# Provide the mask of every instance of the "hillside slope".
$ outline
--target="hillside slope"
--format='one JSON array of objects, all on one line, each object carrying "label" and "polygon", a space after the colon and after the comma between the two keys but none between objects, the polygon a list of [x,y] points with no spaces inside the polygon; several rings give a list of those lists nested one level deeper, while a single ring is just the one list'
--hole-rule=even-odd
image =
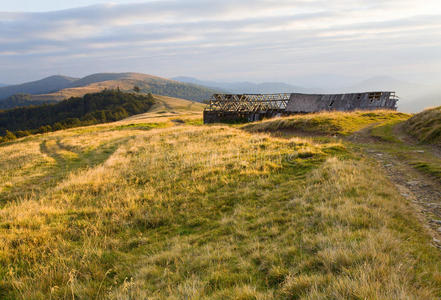
[{"label": "hillside slope", "polygon": [[16,94],[43,94],[55,92],[71,86],[73,82],[78,79],[64,76],[52,76],[40,80],[17,85],[12,85],[4,87],[0,87],[0,101],[6,98]]},{"label": "hillside slope", "polygon": [[428,109],[415,115],[411,118],[405,123],[405,127],[408,133],[417,139],[422,143],[434,144],[441,147],[441,106],[436,108]]},{"label": "hillside slope", "polygon": [[136,119],[66,130],[25,138],[0,146],[0,257],[0,298],[45,299],[235,299],[436,299],[441,296],[441,253],[431,245],[432,240],[416,214],[412,205],[389,181],[377,163],[363,155],[349,143],[332,138],[318,140],[295,137],[280,138],[261,133],[249,132],[229,126],[199,126],[201,115],[169,114],[158,111]]},{"label": "hillside slope", "polygon": [[15,94],[11,96],[10,96],[2,101],[0,101],[0,110],[5,110],[20,107],[24,107],[40,105],[45,104],[53,104],[57,102],[58,102],[58,100],[47,98],[49,99],[46,99],[42,98],[41,100],[37,99],[32,95],[28,94]]},{"label": "hillside slope", "polygon": [[139,88],[140,92],[157,94],[161,95],[196,101],[201,101],[209,98],[217,90],[191,84],[183,83],[155,76],[137,73],[100,73],[87,76],[80,79],[76,79],[58,76],[51,77],[35,82],[10,87],[0,88],[0,106],[6,108],[14,107],[14,101],[6,98],[16,94],[27,94],[29,103],[61,101],[73,97],[81,97],[86,94],[99,92],[105,89],[120,89],[124,91],[133,91],[135,86]]},{"label": "hillside slope", "polygon": [[4,111],[0,111],[0,136],[20,132],[22,135],[25,130],[27,134],[34,133],[41,133],[79,126],[110,122],[120,120],[136,114],[144,113],[150,110],[155,103],[155,99],[151,94],[147,95],[131,93],[126,93],[115,90],[105,90],[99,93],[87,94],[83,97],[72,98],[54,104],[12,109]]},{"label": "hillside slope", "polygon": [[103,90],[102,92],[87,94],[82,97],[73,97],[63,101],[53,103],[49,105],[39,105],[0,111],[0,143],[14,140],[16,136],[20,137],[32,134],[54,131],[62,129],[109,122],[123,119],[129,117],[129,119],[136,119],[143,118],[146,112],[150,117],[156,114],[159,116],[166,116],[183,113],[188,114],[200,113],[203,109],[204,105],[196,102],[181,99],[149,94],[147,95],[140,93],[127,93],[116,90]]},{"label": "hillside slope", "polygon": [[139,87],[141,92],[156,94],[189,100],[200,101],[207,99],[217,91],[188,84],[183,84],[178,82],[141,74],[132,74],[130,75],[125,75],[117,79],[88,83],[90,80],[81,81],[83,85],[65,89],[51,94],[37,95],[33,96],[33,100],[62,100],[71,97],[76,97],[81,96],[87,93],[97,92],[106,89],[116,89],[118,88],[124,91],[131,91],[135,86]]}]

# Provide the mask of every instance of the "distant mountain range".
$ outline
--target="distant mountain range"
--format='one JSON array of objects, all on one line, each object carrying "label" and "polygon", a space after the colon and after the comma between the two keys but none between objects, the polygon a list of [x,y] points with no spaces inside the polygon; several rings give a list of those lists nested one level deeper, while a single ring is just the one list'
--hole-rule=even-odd
[{"label": "distant mountain range", "polygon": [[36,105],[40,103],[50,103],[56,101],[60,101],[72,97],[80,97],[88,93],[98,92],[104,89],[119,89],[123,91],[133,91],[136,85],[140,92],[149,93],[197,101],[201,101],[207,99],[214,93],[220,91],[209,88],[150,75],[138,73],[100,73],[90,75],[80,79],[58,75],[45,78],[41,80],[15,85],[0,87],[0,109],[15,107],[20,103],[23,105]]},{"label": "distant mountain range", "polygon": [[0,83],[0,87],[8,86],[7,85],[7,84]]},{"label": "distant mountain range", "polygon": [[406,112],[418,112],[427,107],[441,105],[441,87],[417,84],[398,80],[391,77],[384,76],[371,78],[350,86],[333,87],[324,89],[303,87],[280,82],[253,83],[249,82],[228,82],[206,81],[184,76],[168,79],[140,73],[99,73],[80,78],[76,78],[58,75],[49,77],[36,81],[21,84],[0,87],[0,109],[5,109],[20,106],[36,105],[46,103],[51,103],[73,97],[80,97],[87,93],[94,93],[106,89],[120,89],[124,91],[133,91],[135,85],[142,92],[202,102],[207,99],[214,93],[253,93],[257,94],[276,93],[289,93],[293,92],[306,93],[331,93],[358,92],[382,90],[395,91],[401,99],[398,104],[400,110]]},{"label": "distant mountain range", "polygon": [[295,92],[304,93],[321,92],[318,89],[306,88],[285,83],[281,82],[273,82],[255,83],[244,81],[246,82],[227,82],[205,81],[190,77],[181,76],[172,78],[174,80],[186,83],[195,84],[201,86],[209,87],[213,89],[217,89],[224,92],[229,93],[245,93],[256,94],[279,93],[290,93]]}]

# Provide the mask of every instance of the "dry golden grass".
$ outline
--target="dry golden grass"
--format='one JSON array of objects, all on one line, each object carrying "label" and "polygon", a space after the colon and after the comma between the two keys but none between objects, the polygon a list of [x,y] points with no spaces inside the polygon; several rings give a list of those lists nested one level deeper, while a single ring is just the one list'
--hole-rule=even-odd
[{"label": "dry golden grass", "polygon": [[321,299],[435,299],[441,296],[441,254],[430,245],[430,239],[405,200],[394,190],[374,163],[349,152],[341,142],[315,144],[311,139],[282,139],[259,133],[251,133],[226,126],[193,126],[196,116],[191,113],[177,116],[159,116],[154,113],[136,119],[33,136],[0,146],[0,170],[9,183],[0,185],[0,298],[9,299]]},{"label": "dry golden grass", "polygon": [[296,115],[266,120],[245,125],[244,129],[252,132],[277,131],[286,130],[300,133],[324,135],[346,135],[359,130],[369,125],[381,122],[397,120],[405,120],[411,116],[408,114],[387,110],[379,110],[375,111],[334,112],[323,112],[312,114]]}]

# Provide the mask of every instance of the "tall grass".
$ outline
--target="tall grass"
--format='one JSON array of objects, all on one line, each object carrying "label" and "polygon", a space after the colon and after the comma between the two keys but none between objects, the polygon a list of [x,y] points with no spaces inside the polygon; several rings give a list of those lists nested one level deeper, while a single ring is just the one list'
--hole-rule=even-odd
[{"label": "tall grass", "polygon": [[[430,239],[406,202],[390,185],[374,164],[351,153],[340,143],[315,143],[307,139],[280,139],[259,133],[251,133],[225,126],[166,126],[158,128],[121,123],[83,128],[23,139],[0,147],[0,170],[9,183],[1,185],[0,196],[4,199],[0,213],[0,298],[13,299],[282,299],[346,298],[361,299],[434,299],[441,296],[441,254],[430,245]],[[15,163],[21,150],[25,160],[19,164]]]}]

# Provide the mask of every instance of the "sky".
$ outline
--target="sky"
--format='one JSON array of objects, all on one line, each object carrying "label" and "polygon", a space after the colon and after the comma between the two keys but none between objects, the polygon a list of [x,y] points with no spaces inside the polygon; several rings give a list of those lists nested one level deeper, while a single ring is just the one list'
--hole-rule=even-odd
[{"label": "sky", "polygon": [[306,85],[324,85],[334,81],[353,81],[379,76],[391,76],[398,79],[419,82],[438,83],[441,76],[441,0],[416,1],[412,0],[218,0],[189,0],[121,1],[81,0],[71,1],[49,0],[25,0],[5,1],[0,2],[0,83],[18,83],[58,74],[79,77],[98,72],[139,72],[166,77],[190,76],[205,80],[232,81],[246,80],[255,82],[276,81]]}]

